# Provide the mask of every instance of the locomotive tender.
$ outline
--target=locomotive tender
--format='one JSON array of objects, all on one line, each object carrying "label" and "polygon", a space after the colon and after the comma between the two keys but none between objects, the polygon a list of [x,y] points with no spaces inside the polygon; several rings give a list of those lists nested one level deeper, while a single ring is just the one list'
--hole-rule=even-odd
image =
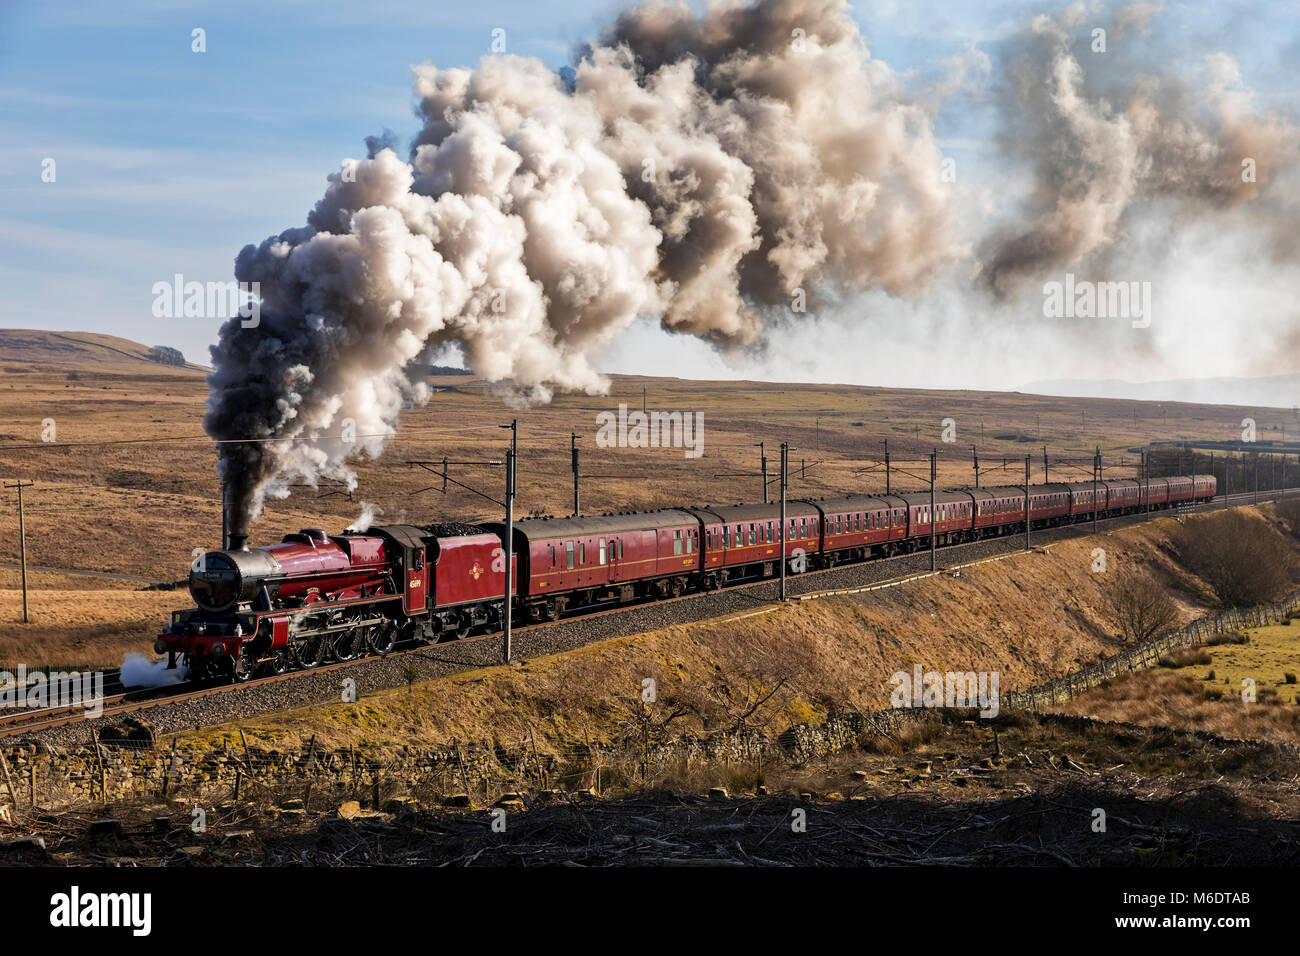
[{"label": "locomotive tender", "polygon": [[[206,553],[191,567],[189,586],[196,608],[176,612],[154,645],[172,667],[183,661],[192,679],[248,680],[254,672],[281,673],[388,651],[401,641],[432,643],[490,631],[502,626],[505,580],[504,522],[483,525],[381,526],[362,533],[331,536],[316,528],[285,536],[281,543],[248,549],[246,533],[233,533],[225,549]],[[932,525],[939,546],[1016,533],[1025,530],[1026,488],[1009,486],[935,492],[933,515],[930,492],[793,500],[786,503],[787,536],[782,556],[779,505],[700,506],[631,513],[519,520],[513,526],[512,612],[523,621],[548,621],[581,609],[667,598],[775,575],[783,558],[793,573],[928,548]],[[1214,498],[1216,478],[1195,474],[1150,480],[1113,480],[1093,482],[1029,485],[1027,498],[1031,528],[1052,527],[1103,516],[1139,513],[1149,506],[1154,511]]]}]

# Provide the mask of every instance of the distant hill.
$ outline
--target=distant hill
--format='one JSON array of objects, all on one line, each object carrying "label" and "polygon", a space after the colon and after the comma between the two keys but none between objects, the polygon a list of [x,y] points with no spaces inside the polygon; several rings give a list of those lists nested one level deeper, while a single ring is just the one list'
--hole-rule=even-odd
[{"label": "distant hill", "polygon": [[1050,396],[1122,399],[1149,402],[1178,402],[1255,407],[1292,408],[1300,404],[1300,374],[1251,378],[1232,378],[1183,379],[1146,382],[1131,382],[1120,380],[1049,380],[1032,382],[1017,388],[1017,392]]},{"label": "distant hill", "polygon": [[53,367],[79,371],[124,372],[140,372],[147,368],[163,371],[186,372],[207,372],[204,366],[186,362],[178,351],[168,346],[147,346],[124,338],[98,333],[11,329],[0,329],[0,364],[24,367]]}]

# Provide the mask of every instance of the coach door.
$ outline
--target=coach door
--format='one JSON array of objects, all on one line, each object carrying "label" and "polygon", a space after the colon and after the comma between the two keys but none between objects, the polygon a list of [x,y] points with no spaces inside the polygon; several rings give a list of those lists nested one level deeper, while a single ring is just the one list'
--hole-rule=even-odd
[{"label": "coach door", "polygon": [[620,554],[620,538],[613,537],[608,539],[607,544],[607,558],[609,569],[609,582],[621,581]]}]

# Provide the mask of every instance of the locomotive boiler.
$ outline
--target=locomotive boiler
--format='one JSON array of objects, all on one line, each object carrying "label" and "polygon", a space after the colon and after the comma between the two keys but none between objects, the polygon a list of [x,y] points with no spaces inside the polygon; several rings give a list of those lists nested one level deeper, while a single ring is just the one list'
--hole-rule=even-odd
[{"label": "locomotive boiler", "polygon": [[385,654],[400,640],[430,641],[461,636],[500,619],[505,579],[500,539],[478,529],[395,525],[374,528],[366,533],[329,535],[320,529],[304,529],[275,544],[249,549],[246,534],[233,533],[226,548],[197,556],[188,578],[194,609],[175,612],[154,646],[158,653],[167,654],[169,668],[183,662],[192,679],[225,678],[244,682],[259,670],[274,674],[370,654]]}]

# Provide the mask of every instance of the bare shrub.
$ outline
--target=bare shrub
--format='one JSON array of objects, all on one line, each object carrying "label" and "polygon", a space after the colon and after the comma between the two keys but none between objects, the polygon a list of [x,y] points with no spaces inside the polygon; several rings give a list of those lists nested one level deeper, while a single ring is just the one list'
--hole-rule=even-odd
[{"label": "bare shrub", "polygon": [[1204,642],[1206,646],[1214,646],[1226,644],[1247,644],[1251,641],[1248,633],[1241,631],[1227,631],[1210,635]]},{"label": "bare shrub", "polygon": [[1157,663],[1161,666],[1175,669],[1181,667],[1210,664],[1212,660],[1211,655],[1201,648],[1192,647],[1174,649],[1163,655]]},{"label": "bare shrub", "polygon": [[1177,539],[1178,552],[1185,565],[1202,578],[1222,604],[1230,606],[1246,606],[1264,603],[1276,599],[1289,585],[1289,573],[1293,560],[1291,552],[1281,536],[1265,522],[1234,510],[1193,519],[1184,525]]},{"label": "bare shrub", "polygon": [[1276,505],[1276,513],[1292,536],[1300,538],[1300,498],[1285,498]]},{"label": "bare shrub", "polygon": [[1138,643],[1173,627],[1178,620],[1178,606],[1165,589],[1150,576],[1136,572],[1127,572],[1113,576],[1105,585],[1104,599],[1110,620],[1127,642]]}]

